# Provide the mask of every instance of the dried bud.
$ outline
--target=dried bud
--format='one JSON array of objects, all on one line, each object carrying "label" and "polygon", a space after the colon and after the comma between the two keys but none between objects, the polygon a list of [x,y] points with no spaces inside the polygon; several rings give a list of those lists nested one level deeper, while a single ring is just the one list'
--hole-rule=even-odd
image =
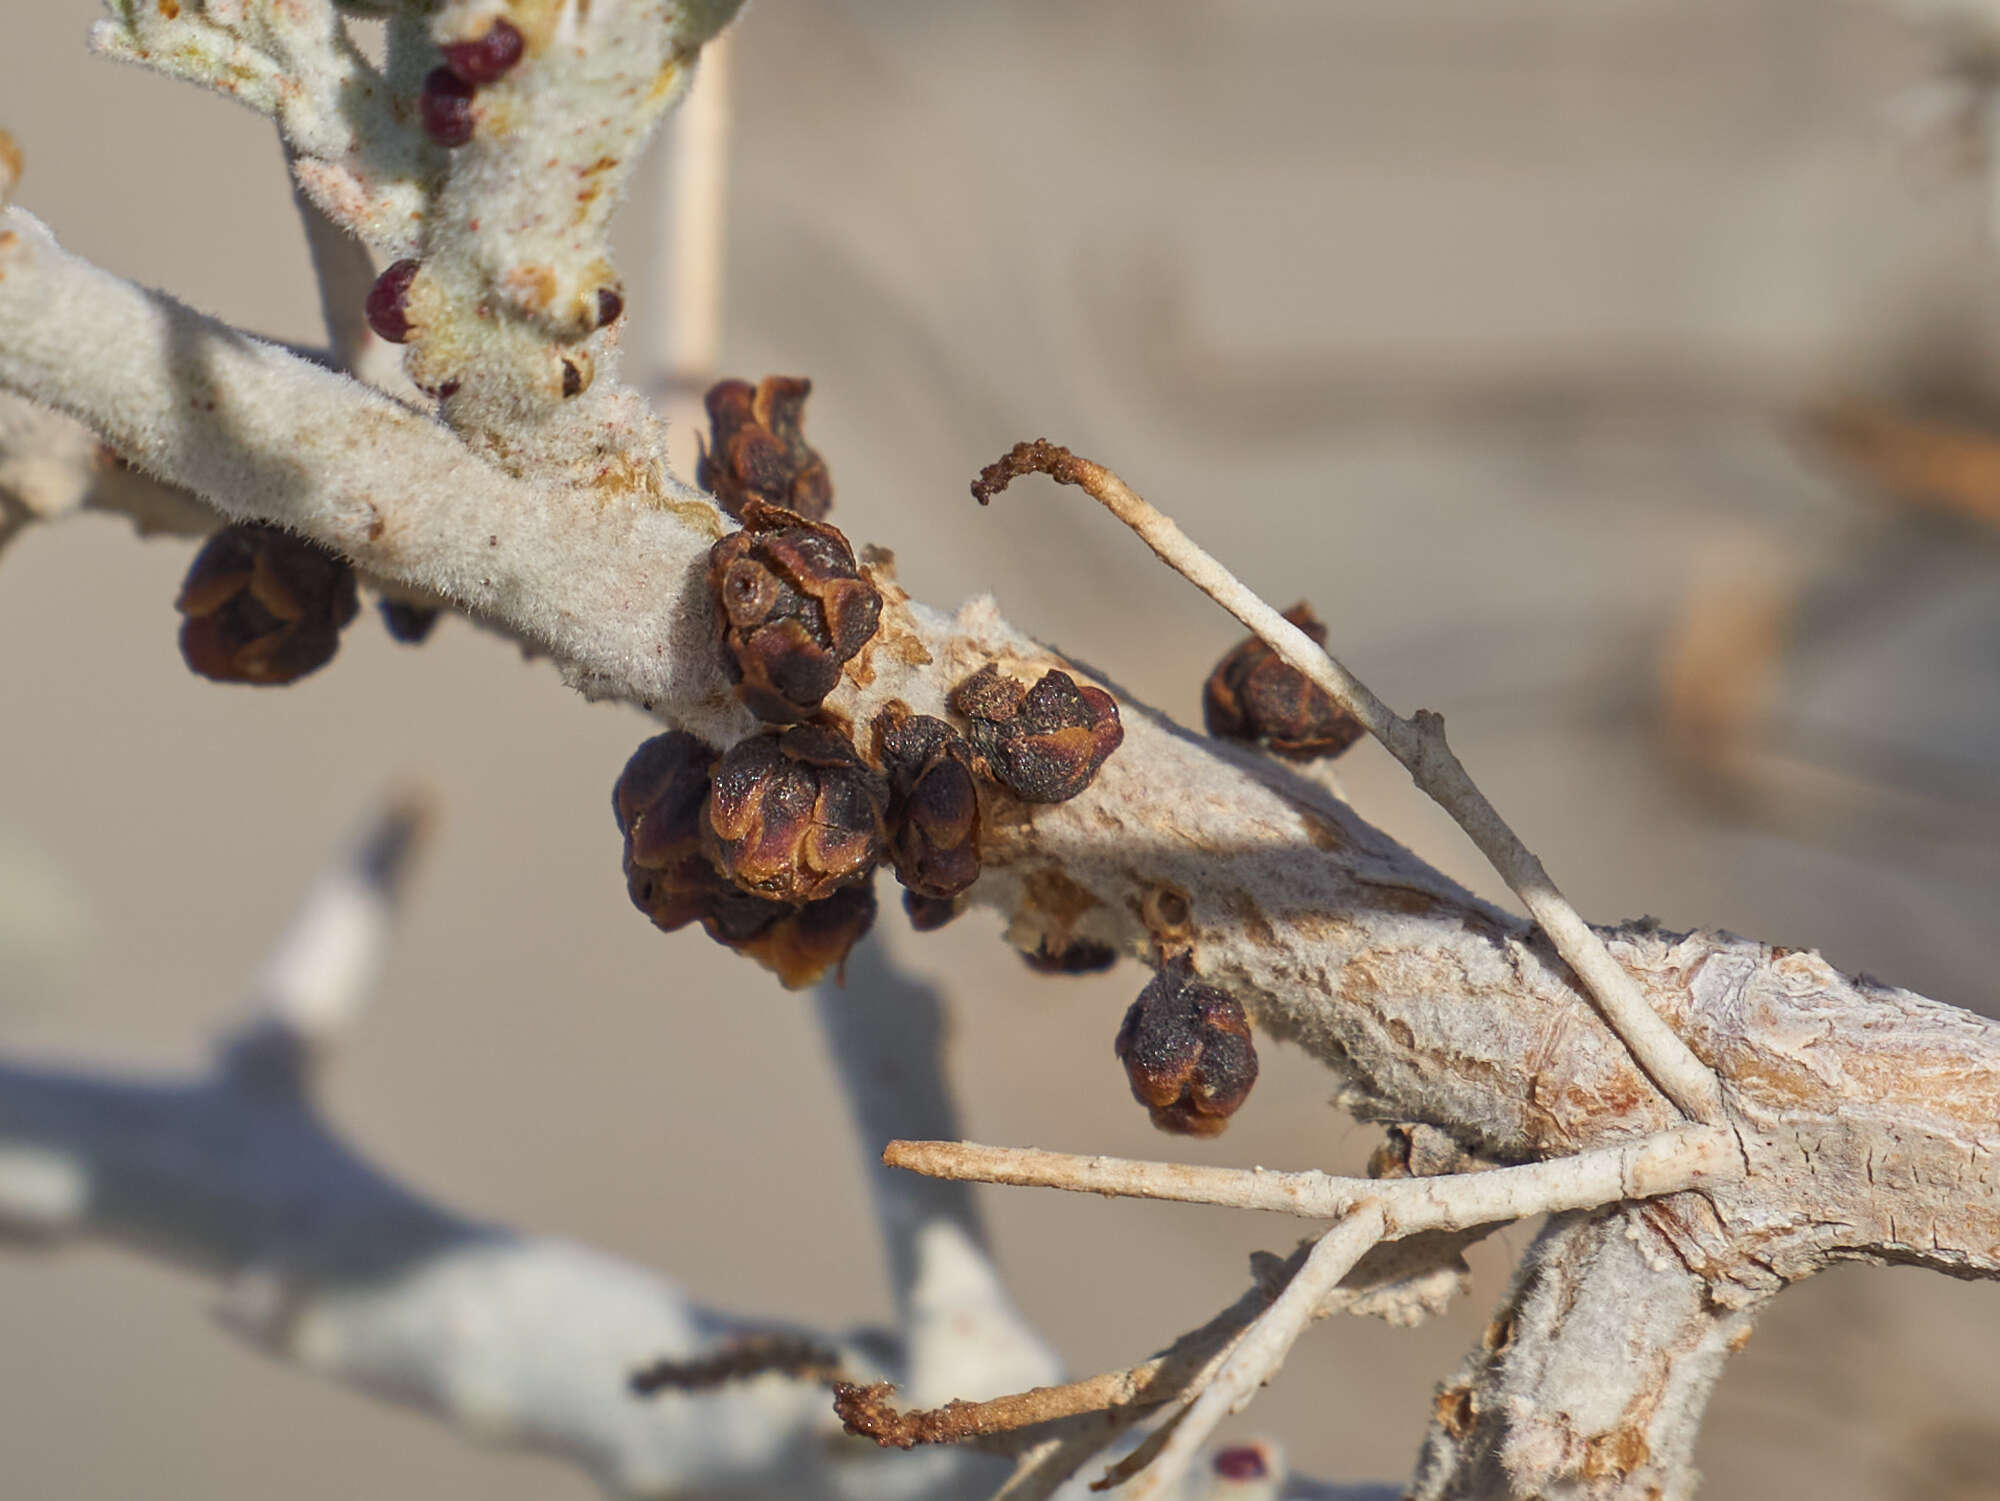
[{"label": "dried bud", "polygon": [[903,895],[903,905],[913,930],[920,932],[934,931],[946,925],[959,915],[963,904],[956,899],[926,897],[906,888]]},{"label": "dried bud", "polygon": [[889,853],[899,881],[917,895],[943,899],[955,897],[973,884],[980,872],[978,792],[965,740],[947,723],[932,717],[890,710],[875,720],[878,752],[889,777],[892,797]]},{"label": "dried bud", "polygon": [[345,561],[276,527],[234,523],[216,532],[196,555],[175,605],[185,618],[179,638],[183,655],[193,672],[217,681],[262,684],[287,684],[325,665],[337,652],[339,632],[359,611],[354,571]]},{"label": "dried bud", "polygon": [[473,101],[476,90],[473,84],[464,80],[447,67],[438,67],[426,75],[419,95],[419,113],[425,133],[440,146],[457,147],[469,142],[475,132]]},{"label": "dried bud", "polygon": [[876,901],[869,885],[847,886],[824,900],[799,905],[745,892],[721,876],[702,847],[703,811],[716,752],[690,735],[673,731],[645,741],[628,762],[614,792],[614,810],[624,839],[628,891],[635,905],[667,932],[698,921],[713,940],[758,960],[791,989],[813,983],[827,968],[838,965],[873,922]]},{"label": "dried bud", "polygon": [[1126,1013],[1115,1044],[1135,1097],[1148,1107],[1155,1125],[1165,1131],[1202,1136],[1218,1135],[1249,1094],[1257,1078],[1258,1062],[1247,1017],[1239,1003],[1222,991],[1194,980],[1191,960],[1183,953],[1165,963]]},{"label": "dried bud", "polygon": [[386,341],[400,344],[408,341],[413,328],[408,316],[407,304],[409,289],[421,266],[417,260],[405,258],[394,263],[384,270],[372,285],[365,299],[364,312],[367,321],[375,333]]},{"label": "dried bud", "polygon": [[787,989],[798,989],[816,982],[828,969],[839,969],[852,948],[871,928],[878,910],[872,882],[843,888],[829,897],[797,906],[781,905],[784,916],[748,939],[730,942],[711,927],[710,932],[775,973]]},{"label": "dried bud", "polygon": [[748,737],[730,749],[715,768],[701,829],[702,846],[719,871],[742,890],[777,901],[814,902],[867,877],[883,853],[888,790],[882,778],[865,765],[841,735],[822,725],[803,725]]},{"label": "dried bud", "polygon": [[1005,677],[990,663],[953,690],[951,708],[969,720],[969,736],[985,773],[1026,803],[1059,803],[1085,791],[1104,762],[1122,742],[1123,734],[1115,701],[1100,688],[1078,685],[1067,673],[1051,670],[1030,688]]},{"label": "dried bud", "polygon": [[385,627],[392,638],[403,645],[418,645],[425,641],[436,625],[440,612],[437,608],[412,604],[406,601],[384,597],[378,601],[378,608]]},{"label": "dried bud", "polygon": [[768,376],[756,388],[741,380],[725,380],[711,387],[705,399],[711,423],[711,442],[703,446],[696,477],[729,515],[742,520],[745,503],[753,497],[816,521],[823,520],[833,503],[830,477],[823,459],[803,440],[802,411],[812,383],[805,378]]},{"label": "dried bud", "polygon": [[839,530],[753,499],[745,503],[743,529],[719,541],[710,552],[709,578],[722,612],[729,669],[746,704],[763,719],[781,723],[808,719],[838,683],[842,667],[874,636],[881,609],[881,595],[858,571],[850,546]]},{"label": "dried bud", "polygon": [[[1363,727],[1322,689],[1281,659],[1264,641],[1252,636],[1220,660],[1204,686],[1204,721],[1211,736],[1263,743],[1276,754],[1300,761],[1340,755],[1365,734]],[[1328,631],[1303,601],[1285,612],[1285,618],[1323,647]]]},{"label": "dried bud", "polygon": [[1035,972],[1053,975],[1078,975],[1102,972],[1113,967],[1118,959],[1118,952],[1109,945],[1094,940],[1073,938],[1054,948],[1045,936],[1036,949],[1022,952],[1023,961]]},{"label": "dried bud", "polygon": [[458,79],[469,85],[481,85],[495,82],[513,69],[519,62],[525,50],[525,38],[517,28],[504,18],[495,18],[485,33],[478,38],[444,45],[442,50],[446,66]]}]

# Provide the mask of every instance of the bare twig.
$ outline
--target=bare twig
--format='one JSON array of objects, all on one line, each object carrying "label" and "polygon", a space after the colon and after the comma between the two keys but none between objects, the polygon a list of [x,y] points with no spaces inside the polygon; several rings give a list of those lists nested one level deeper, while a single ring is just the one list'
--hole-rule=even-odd
[{"label": "bare twig", "polygon": [[629,1388],[636,1396],[654,1396],[666,1391],[696,1392],[775,1373],[796,1380],[824,1383],[835,1383],[846,1373],[840,1353],[824,1343],[794,1333],[744,1335],[709,1355],[690,1359],[661,1359],[638,1369],[628,1379]]},{"label": "bare twig", "polygon": [[1042,439],[1019,445],[981,473],[971,492],[983,504],[1022,474],[1038,472],[1083,489],[1141,537],[1160,559],[1216,601],[1350,713],[1407,769],[1418,786],[1452,816],[1523,903],[1594,997],[1607,1020],[1654,1083],[1690,1119],[1717,1125],[1725,1116],[1716,1077],[1655,1012],[1637,985],[1558,890],[1537,857],[1517,837],[1470,778],[1446,742],[1442,717],[1426,710],[1405,721],[1340,664],[1190,539],[1173,521],[1131,490],[1111,471]]},{"label": "bare twig", "polygon": [[1286,1288],[1250,1328],[1172,1432],[1152,1462],[1126,1492],[1133,1500],[1160,1495],[1186,1472],[1203,1445],[1225,1417],[1247,1404],[1259,1386],[1273,1376],[1294,1342],[1315,1317],[1324,1299],[1387,1230],[1380,1206],[1363,1203],[1325,1233]]},{"label": "bare twig", "polygon": [[1316,1172],[1279,1172],[1186,1165],[947,1142],[892,1142],[883,1161],[931,1176],[1261,1210],[1318,1218],[1341,1217],[1370,1202],[1381,1208],[1390,1239],[1430,1230],[1452,1229],[1681,1191],[1702,1182],[1732,1181],[1742,1174],[1742,1161],[1731,1133],[1715,1128],[1685,1125],[1640,1141],[1534,1164],[1482,1172],[1393,1180],[1347,1179]]}]

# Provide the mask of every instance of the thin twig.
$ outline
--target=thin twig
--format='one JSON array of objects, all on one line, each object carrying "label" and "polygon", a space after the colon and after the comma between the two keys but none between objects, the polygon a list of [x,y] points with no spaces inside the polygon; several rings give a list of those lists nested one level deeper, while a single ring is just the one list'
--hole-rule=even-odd
[{"label": "thin twig", "polygon": [[1519,898],[1590,992],[1614,1030],[1649,1077],[1685,1116],[1716,1125],[1725,1119],[1719,1086],[1714,1075],[1652,1008],[1635,982],[1558,890],[1537,857],[1517,837],[1470,778],[1446,742],[1442,716],[1423,710],[1407,721],[1392,711],[1351,673],[1184,534],[1177,524],[1131,490],[1111,471],[1044,440],[1020,444],[981,473],[971,492],[983,504],[1022,474],[1037,472],[1085,490],[1141,537],[1160,559],[1207,594],[1350,713],[1409,771],[1416,784],[1452,816]]},{"label": "thin twig", "polygon": [[1742,1161],[1730,1132],[1690,1124],[1637,1141],[1535,1164],[1444,1176],[1388,1180],[1342,1178],[1317,1172],[1286,1172],[1209,1167],[949,1142],[892,1142],[883,1155],[887,1164],[936,1177],[1269,1211],[1315,1218],[1340,1217],[1369,1202],[1380,1206],[1391,1239],[1429,1230],[1447,1230],[1682,1191],[1701,1182],[1727,1181],[1741,1175]]},{"label": "thin twig", "polygon": [[666,1391],[691,1392],[710,1390],[726,1384],[773,1374],[804,1381],[831,1383],[838,1381],[846,1368],[839,1353],[821,1342],[795,1334],[745,1335],[707,1356],[688,1359],[660,1359],[632,1373],[627,1383],[634,1396],[651,1397]]},{"label": "thin twig", "polygon": [[1370,1248],[1386,1234],[1386,1222],[1379,1205],[1364,1203],[1326,1232],[1286,1288],[1244,1336],[1212,1380],[1175,1427],[1151,1465],[1133,1481],[1126,1494],[1134,1501],[1161,1494],[1184,1474],[1223,1419],[1246,1404],[1261,1385],[1273,1376],[1291,1347],[1317,1313],[1324,1299]]}]

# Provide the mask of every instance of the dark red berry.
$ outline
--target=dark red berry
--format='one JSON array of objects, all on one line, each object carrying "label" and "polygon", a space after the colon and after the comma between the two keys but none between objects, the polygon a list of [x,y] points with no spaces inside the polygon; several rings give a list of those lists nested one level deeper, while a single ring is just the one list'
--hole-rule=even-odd
[{"label": "dark red berry", "polygon": [[420,268],[420,263],[414,259],[404,259],[391,264],[375,281],[366,297],[364,311],[369,325],[378,336],[389,342],[401,344],[408,341],[413,327],[408,317],[407,300],[410,287]]},{"label": "dark red berry", "polygon": [[510,71],[521,59],[526,44],[522,33],[504,18],[496,18],[483,36],[472,40],[446,44],[442,50],[447,68],[458,78],[468,85],[492,84]]},{"label": "dark red berry", "polygon": [[474,133],[473,100],[476,89],[447,67],[439,67],[426,75],[420,95],[419,109],[424,129],[431,139],[441,146],[458,147],[471,140]]},{"label": "dark red berry", "polygon": [[616,288],[604,287],[597,292],[597,322],[599,327],[605,327],[615,322],[622,314],[624,307],[622,295]]}]

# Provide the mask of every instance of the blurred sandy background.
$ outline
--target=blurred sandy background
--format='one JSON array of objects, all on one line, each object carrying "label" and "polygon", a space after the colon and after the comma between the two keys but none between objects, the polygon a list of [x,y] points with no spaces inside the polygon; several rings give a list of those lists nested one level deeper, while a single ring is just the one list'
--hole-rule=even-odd
[{"label": "blurred sandy background", "polygon": [[[1926,76],[1926,53],[1881,7],[1814,0],[1122,0],[1118,3],[756,0],[740,28],[726,368],[811,374],[810,432],[834,468],[842,527],[895,548],[908,586],[939,604],[990,586],[1011,615],[1184,718],[1230,625],[1078,499],[1032,484],[986,515],[965,498],[968,477],[1015,438],[1045,433],[1112,463],[1280,603],[1310,594],[1346,658],[1392,702],[1446,710],[1463,756],[1589,915],[1731,926],[1977,1009],[2000,1005],[1991,957],[2000,783],[2000,538],[1893,506],[1799,456],[1790,413],[1824,390],[1929,384],[1979,411],[2000,300],[1978,185],[1896,131],[1893,106]],[[857,1163],[806,1006],[692,932],[663,938],[626,906],[606,792],[644,723],[573,699],[547,670],[451,621],[420,651],[393,646],[366,615],[330,670],[283,694],[218,689],[182,669],[171,602],[189,551],[92,519],[28,534],[0,572],[0,1040],[24,1056],[192,1063],[332,842],[399,777],[433,781],[445,811],[383,993],[328,1081],[332,1113],[383,1164],[467,1211],[585,1240],[666,1269],[710,1301],[838,1325],[888,1308]],[[9,1497],[584,1497],[586,1482],[555,1463],[493,1451],[259,1357],[216,1331],[209,1288],[152,1264],[89,1250],[0,1259],[0,1431]],[[317,311],[271,131],[226,101],[86,57],[90,0],[5,6],[0,114],[28,155],[22,199],[80,252],[257,331],[314,341]],[[1831,1275],[1783,1298],[1721,1388],[1702,1452],[1711,1496],[2000,1497],[2000,1290],[1904,1272]],[[957,995],[957,1076],[974,1138],[1145,1155],[1167,1149],[1126,1095],[1109,1040],[1142,972],[1034,980],[997,947],[989,916],[915,942],[886,895],[887,941]],[[1290,1245],[1292,1226],[1214,1211],[996,1192],[985,1202],[1017,1293],[1081,1373],[1134,1360],[1236,1295],[1249,1249]],[[1318,1330],[1244,1422],[1329,1477],[1403,1477],[1440,1378],[1484,1321],[1520,1230],[1483,1254],[1479,1289],[1452,1318],[1411,1334],[1356,1320]],[[1771,710],[1787,766],[1731,792],[1668,754],[1657,666],[1697,596],[1729,615],[1773,566],[1800,580]],[[1376,1139],[1326,1107],[1323,1072],[1267,1048],[1265,1082],[1208,1160],[1353,1168]],[[1361,810],[1475,886],[1493,885],[1378,753],[1362,749],[1344,771]],[[624,222],[638,354],[663,309],[637,278],[657,211],[649,192]]]}]

